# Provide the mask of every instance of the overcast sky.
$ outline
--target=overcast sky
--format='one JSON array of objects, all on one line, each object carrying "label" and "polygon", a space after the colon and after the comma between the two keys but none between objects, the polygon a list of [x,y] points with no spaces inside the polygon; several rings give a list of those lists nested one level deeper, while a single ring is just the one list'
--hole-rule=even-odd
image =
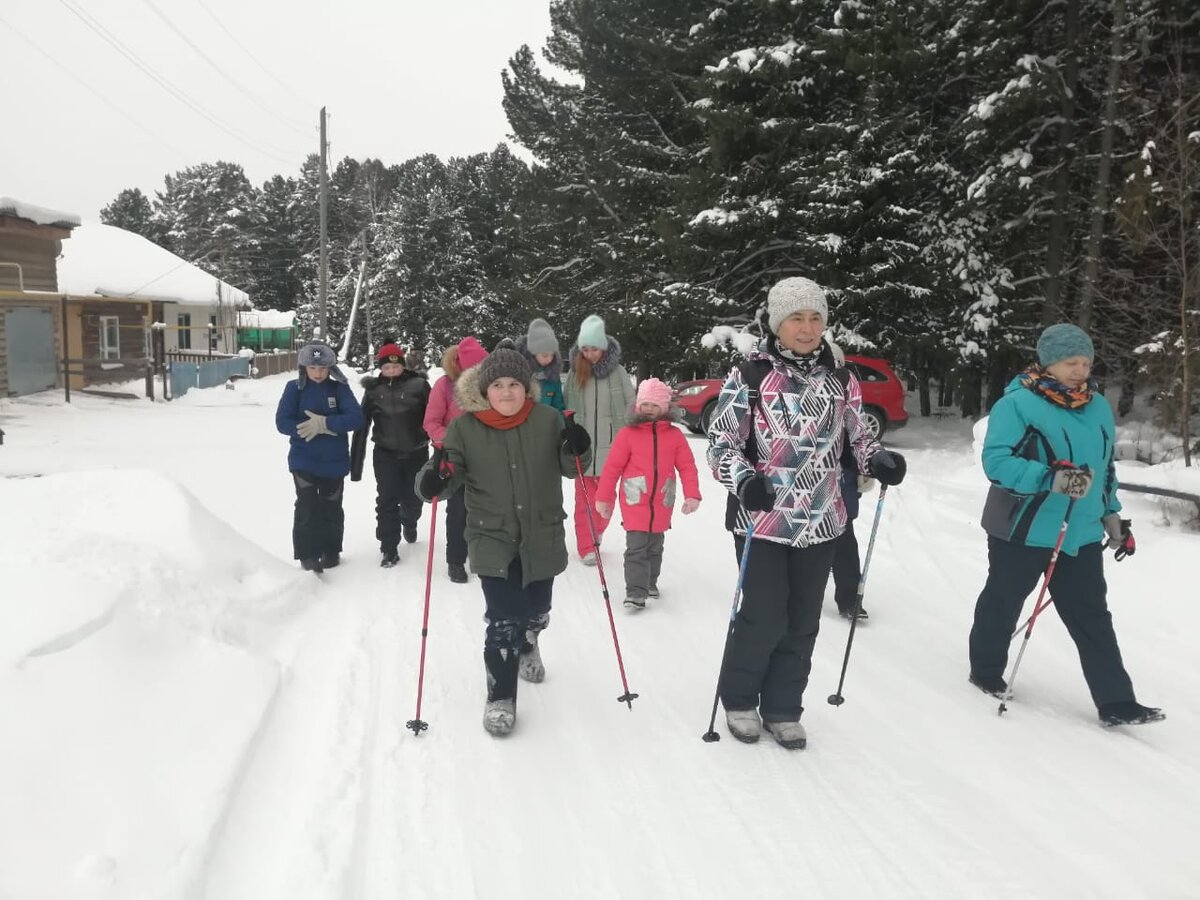
[{"label": "overcast sky", "polygon": [[239,162],[256,186],[275,174],[296,175],[307,153],[318,151],[318,108],[327,106],[331,164],[346,156],[379,158],[390,165],[427,151],[445,157],[489,150],[507,137],[500,74],[510,56],[525,42],[539,52],[549,31],[549,0],[3,0],[0,4],[0,47],[4,47],[4,133],[0,141],[0,194],[93,219],[123,188],[138,187],[152,199],[166,174],[207,160]]}]

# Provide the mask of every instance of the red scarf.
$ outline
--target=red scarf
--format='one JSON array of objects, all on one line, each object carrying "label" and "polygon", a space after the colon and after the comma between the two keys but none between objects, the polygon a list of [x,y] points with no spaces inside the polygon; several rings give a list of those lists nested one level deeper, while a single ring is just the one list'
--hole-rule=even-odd
[{"label": "red scarf", "polygon": [[534,406],[533,400],[527,397],[521,409],[516,413],[510,416],[506,416],[500,413],[493,408],[473,413],[475,417],[485,425],[498,430],[508,430],[518,427],[527,420]]}]

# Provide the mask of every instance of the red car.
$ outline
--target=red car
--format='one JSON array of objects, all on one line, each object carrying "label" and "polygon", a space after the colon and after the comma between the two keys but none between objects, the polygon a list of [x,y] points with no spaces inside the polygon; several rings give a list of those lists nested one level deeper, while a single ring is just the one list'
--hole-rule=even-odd
[{"label": "red car", "polygon": [[[882,359],[848,354],[845,365],[857,376],[861,386],[864,412],[868,425],[874,437],[879,438],[885,430],[904,427],[908,417],[904,407],[905,388],[887,362]],[[725,379],[703,379],[678,383],[673,390],[673,401],[684,410],[684,423],[695,433],[708,433],[717,398]]]}]

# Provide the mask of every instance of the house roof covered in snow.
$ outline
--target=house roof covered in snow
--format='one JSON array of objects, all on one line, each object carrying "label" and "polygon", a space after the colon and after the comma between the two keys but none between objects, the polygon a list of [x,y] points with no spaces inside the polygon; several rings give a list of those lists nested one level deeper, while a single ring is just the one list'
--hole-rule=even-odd
[{"label": "house roof covered in snow", "polygon": [[35,224],[71,228],[81,225],[81,218],[77,215],[37,206],[6,196],[0,196],[0,214],[28,220]]},{"label": "house roof covered in snow", "polygon": [[75,295],[94,295],[106,297],[129,297],[190,305],[250,307],[250,299],[247,293],[226,283],[195,265],[139,235],[116,227],[87,221],[73,230],[71,238],[62,242],[62,255],[58,261],[57,273],[59,292]]}]

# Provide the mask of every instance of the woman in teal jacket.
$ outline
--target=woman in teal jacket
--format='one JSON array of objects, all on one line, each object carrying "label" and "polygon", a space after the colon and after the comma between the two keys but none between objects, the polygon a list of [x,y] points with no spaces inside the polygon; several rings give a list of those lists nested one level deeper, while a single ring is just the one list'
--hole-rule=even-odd
[{"label": "woman in teal jacket", "polygon": [[1133,724],[1164,718],[1160,710],[1138,704],[1121,656],[1106,599],[1102,552],[1106,546],[1131,555],[1134,544],[1128,521],[1120,519],[1114,459],[1115,427],[1111,408],[1089,377],[1095,352],[1089,336],[1075,325],[1061,324],[1046,328],[1037,344],[1039,362],[1014,379],[991,411],[982,455],[984,470],[991,483],[981,523],[988,535],[989,569],[987,581],[977,601],[969,645],[972,684],[989,693],[1001,695],[1008,689],[1003,678],[1010,641],[1025,601],[1049,563],[1065,518],[1068,525],[1049,587],[1054,606],[1077,647],[1085,679],[1104,724]]}]

